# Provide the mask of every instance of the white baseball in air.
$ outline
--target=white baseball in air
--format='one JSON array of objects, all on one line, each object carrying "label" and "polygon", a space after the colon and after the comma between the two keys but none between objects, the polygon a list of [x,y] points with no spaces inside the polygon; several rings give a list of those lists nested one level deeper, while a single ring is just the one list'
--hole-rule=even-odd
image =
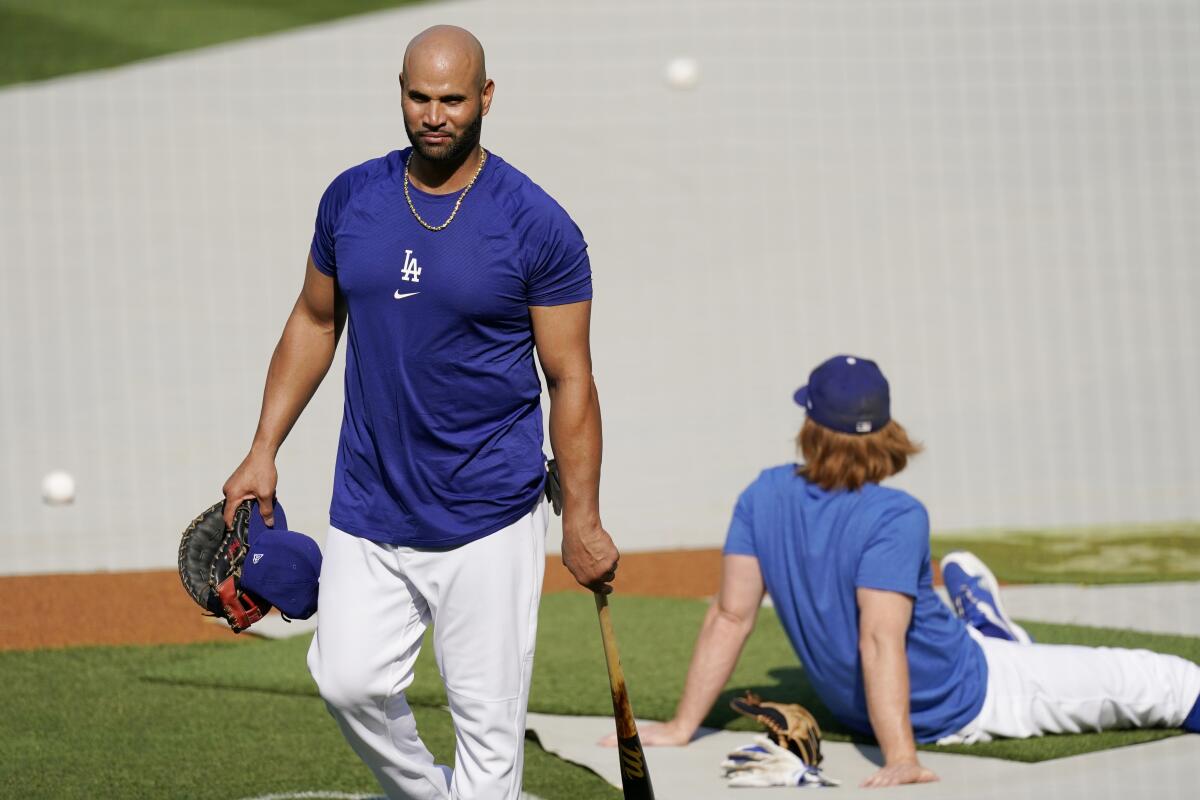
[{"label": "white baseball in air", "polygon": [[76,481],[71,474],[63,470],[53,470],[45,475],[42,481],[42,496],[45,503],[51,505],[65,505],[74,502],[76,491]]},{"label": "white baseball in air", "polygon": [[667,82],[672,88],[683,90],[694,88],[697,84],[700,76],[700,68],[698,63],[695,59],[688,57],[677,57],[668,62],[665,74]]}]

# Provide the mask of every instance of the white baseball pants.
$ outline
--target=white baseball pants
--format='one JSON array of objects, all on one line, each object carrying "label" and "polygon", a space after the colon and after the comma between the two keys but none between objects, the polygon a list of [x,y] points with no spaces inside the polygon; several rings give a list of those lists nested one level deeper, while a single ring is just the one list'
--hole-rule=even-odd
[{"label": "white baseball pants", "polygon": [[1116,728],[1179,727],[1200,696],[1200,666],[1180,657],[1143,650],[1046,644],[1022,644],[984,636],[968,625],[968,631],[981,645],[987,662],[988,677],[985,701],[978,717],[957,733],[938,741],[942,744],[983,742],[998,738],[1025,738],[1048,734],[1085,732]]},{"label": "white baseball pants", "polygon": [[[541,503],[529,514],[507,528],[457,548],[441,550],[418,549],[377,543],[331,528],[327,538],[320,581],[318,627],[308,654],[308,665],[322,696],[349,743],[374,773],[388,797],[415,800],[516,800],[521,791],[525,726],[545,557],[546,503]],[[426,629],[432,624],[436,661],[446,688],[456,734],[455,769],[437,764],[420,738],[404,693],[413,680],[415,663]]]}]

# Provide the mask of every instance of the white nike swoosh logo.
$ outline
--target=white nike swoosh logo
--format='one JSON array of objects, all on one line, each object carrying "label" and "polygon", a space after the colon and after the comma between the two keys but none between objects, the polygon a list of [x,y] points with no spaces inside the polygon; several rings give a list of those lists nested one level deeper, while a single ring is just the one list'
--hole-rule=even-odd
[{"label": "white nike swoosh logo", "polygon": [[420,292],[405,293],[403,294],[397,289],[394,294],[394,299],[398,300],[413,296],[419,294]]}]

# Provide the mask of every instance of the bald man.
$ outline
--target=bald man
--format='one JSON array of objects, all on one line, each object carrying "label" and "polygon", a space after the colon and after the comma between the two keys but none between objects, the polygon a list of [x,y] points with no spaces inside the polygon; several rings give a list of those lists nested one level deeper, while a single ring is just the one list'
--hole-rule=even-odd
[{"label": "bald man", "polygon": [[[344,410],[319,595],[319,624],[307,660],[321,694],[350,744],[372,769],[389,798],[517,798],[521,787],[524,733],[547,529],[540,385],[533,359],[535,348],[548,383],[550,439],[564,488],[562,560],[581,585],[609,593],[619,555],[598,513],[602,428],[589,347],[591,276],[585,240],[566,212],[528,177],[480,145],[481,126],[495,93],[480,43],[464,29],[438,25],[413,38],[405,53],[400,80],[402,113],[411,147],[354,166],[335,179],[321,198],[302,290],[270,363],[259,424],[249,454],[223,487],[229,512],[244,498],[258,498],[270,523],[276,484],[275,454],[327,371],[348,318]],[[457,736],[454,770],[437,764],[421,740],[404,694],[429,625]]]}]

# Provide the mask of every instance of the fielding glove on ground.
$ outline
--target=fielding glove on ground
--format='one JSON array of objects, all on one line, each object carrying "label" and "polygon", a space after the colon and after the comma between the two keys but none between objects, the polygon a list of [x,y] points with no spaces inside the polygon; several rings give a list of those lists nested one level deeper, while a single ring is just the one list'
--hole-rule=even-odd
[{"label": "fielding glove on ground", "polygon": [[763,701],[757,694],[747,691],[744,697],[732,700],[731,707],[739,713],[756,720],[765,726],[774,743],[788,749],[806,765],[818,767],[822,761],[820,728],[812,714],[800,704],[783,704]]},{"label": "fielding glove on ground", "polygon": [[787,748],[777,744],[768,736],[760,735],[755,737],[754,743],[731,751],[721,765],[724,777],[728,779],[730,788],[753,788],[783,786],[837,786],[841,782],[824,776],[819,768],[807,764]]}]

